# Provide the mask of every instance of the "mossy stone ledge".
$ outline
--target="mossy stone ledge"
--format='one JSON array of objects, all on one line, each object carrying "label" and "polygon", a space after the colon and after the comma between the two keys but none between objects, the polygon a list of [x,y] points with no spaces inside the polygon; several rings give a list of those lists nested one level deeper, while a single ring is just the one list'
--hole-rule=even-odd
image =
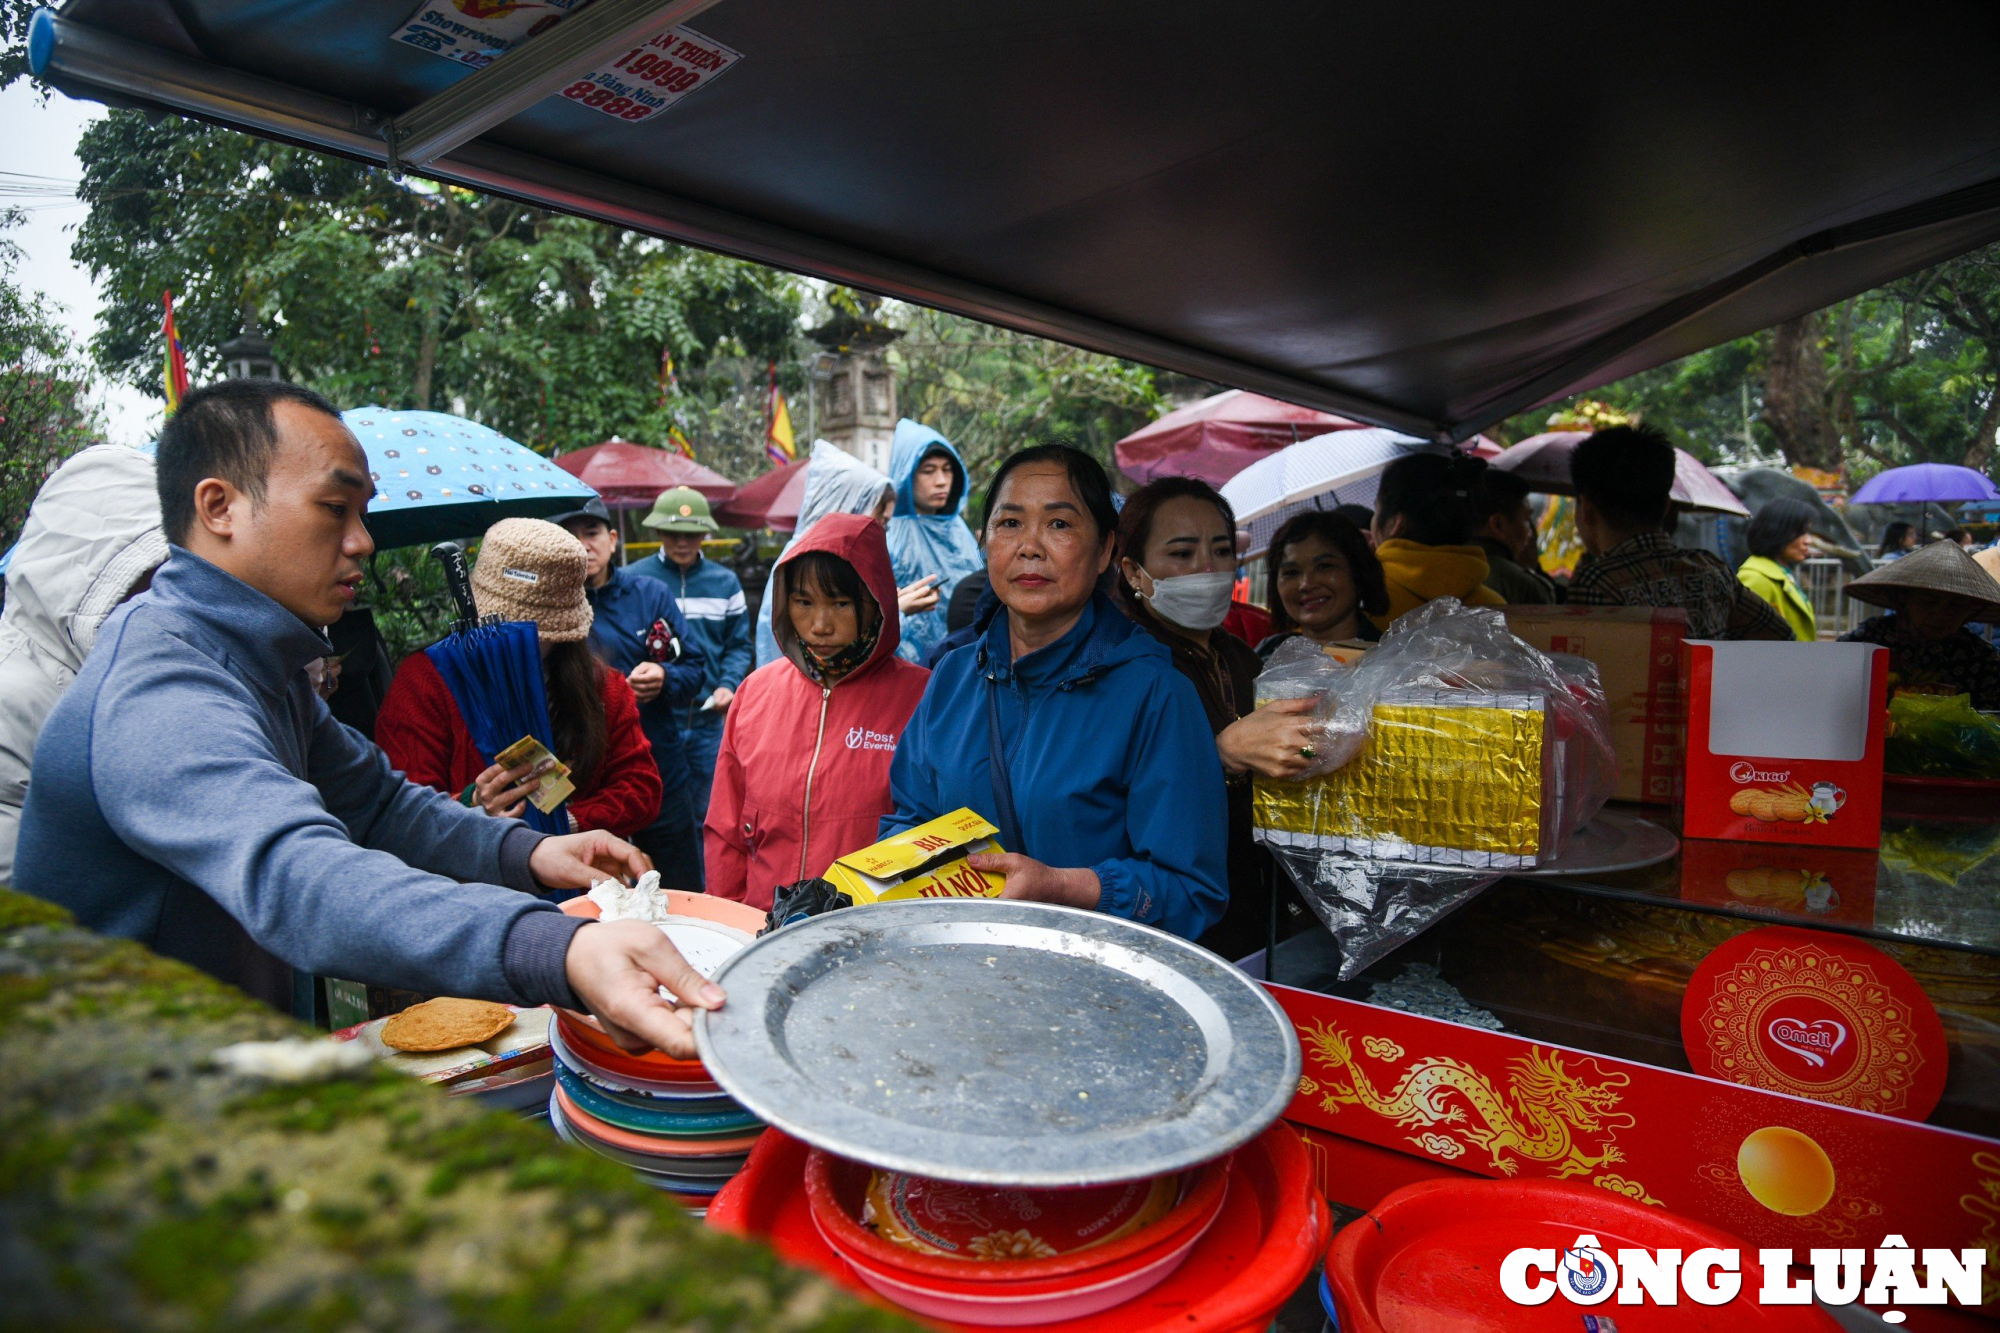
[{"label": "mossy stone ledge", "polygon": [[763,1248],[705,1230],[617,1166],[557,1142],[546,1129],[463,1104],[386,1070],[306,1085],[259,1084],[214,1067],[211,1053],[235,1042],[308,1035],[304,1028],[186,966],[79,928],[57,907],[0,888],[0,1327],[11,1329],[197,1329],[888,1330],[914,1327],[783,1263]]}]

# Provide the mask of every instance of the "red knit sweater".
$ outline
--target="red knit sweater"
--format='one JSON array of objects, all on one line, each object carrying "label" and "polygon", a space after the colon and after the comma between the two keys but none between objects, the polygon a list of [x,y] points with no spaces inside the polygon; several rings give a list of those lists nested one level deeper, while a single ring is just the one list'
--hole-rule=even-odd
[{"label": "red knit sweater", "polygon": [[[394,765],[412,781],[457,796],[489,765],[477,750],[446,683],[426,654],[419,651],[403,661],[377,715],[375,739]],[[567,806],[581,830],[603,829],[629,838],[659,818],[663,789],[650,746],[640,727],[636,700],[626,679],[615,671],[601,671],[600,675],[607,722],[605,752],[592,782],[572,795]]]}]

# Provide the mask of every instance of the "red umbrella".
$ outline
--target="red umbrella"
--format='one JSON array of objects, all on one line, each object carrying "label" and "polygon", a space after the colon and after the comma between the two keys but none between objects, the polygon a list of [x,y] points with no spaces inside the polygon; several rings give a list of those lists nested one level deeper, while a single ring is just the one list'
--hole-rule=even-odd
[{"label": "red umbrella", "polygon": [[558,466],[593,488],[610,508],[649,508],[663,490],[684,486],[694,488],[713,504],[728,501],[738,490],[728,478],[673,451],[616,439],[562,454],[554,460]]},{"label": "red umbrella", "polygon": [[1142,484],[1163,476],[1182,475],[1200,478],[1219,488],[1249,464],[1289,445],[1334,431],[1361,427],[1361,423],[1239,390],[1229,390],[1167,413],[1115,445],[1116,464],[1128,476]]},{"label": "red umbrella", "polygon": [[801,459],[761,474],[739,488],[733,498],[715,508],[714,517],[719,524],[747,530],[767,528],[790,531],[795,528],[804,495],[808,459]]}]

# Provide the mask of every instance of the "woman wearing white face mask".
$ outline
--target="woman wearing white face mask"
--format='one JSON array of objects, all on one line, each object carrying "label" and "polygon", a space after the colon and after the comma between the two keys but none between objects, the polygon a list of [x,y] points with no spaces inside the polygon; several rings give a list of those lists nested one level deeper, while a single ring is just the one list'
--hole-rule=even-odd
[{"label": "woman wearing white face mask", "polygon": [[[1189,477],[1157,480],[1129,497],[1120,516],[1117,593],[1126,613],[1168,647],[1178,670],[1194,685],[1207,714],[1228,780],[1230,904],[1222,920],[1199,941],[1226,958],[1239,959],[1264,945],[1269,925],[1276,870],[1252,837],[1250,779],[1254,773],[1283,779],[1297,776],[1310,757],[1309,700],[1286,700],[1255,709],[1253,681],[1263,666],[1254,649],[1220,628],[1228,613],[1236,575],[1235,520],[1229,505],[1211,486]],[[1310,913],[1287,886],[1281,899],[1280,934],[1290,934],[1312,922]]]}]

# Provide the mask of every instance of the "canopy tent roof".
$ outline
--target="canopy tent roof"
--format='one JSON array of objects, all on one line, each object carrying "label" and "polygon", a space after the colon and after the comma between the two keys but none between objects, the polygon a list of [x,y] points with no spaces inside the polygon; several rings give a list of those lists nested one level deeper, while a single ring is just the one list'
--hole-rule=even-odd
[{"label": "canopy tent roof", "polygon": [[[1717,10],[1685,1],[1581,10],[1540,0],[1514,6],[1225,4],[1218,0],[1022,0],[994,11],[899,0],[861,0],[837,8],[793,0],[600,0],[479,71],[393,40],[416,0],[71,0],[31,38],[31,60],[56,85],[77,94],[178,111],[363,158],[387,159],[386,128],[405,168],[1019,328],[1354,418],[1459,439],[1515,412],[1754,330],[2000,238],[2000,101],[1990,94],[2000,6],[1955,0],[1825,11],[1788,3]],[[651,119],[629,124],[555,94],[653,29],[688,21],[742,58]],[[499,0],[455,0],[460,13],[509,11]]]},{"label": "canopy tent roof", "polygon": [[716,506],[712,514],[719,524],[749,530],[767,528],[788,531],[794,530],[803,502],[808,458],[801,459],[772,469],[743,484],[730,499]]},{"label": "canopy tent roof", "polygon": [[552,461],[593,488],[610,508],[650,508],[663,491],[676,487],[691,487],[713,504],[727,502],[738,490],[731,480],[675,451],[614,439],[561,454]]},{"label": "canopy tent roof", "polygon": [[1169,475],[1195,476],[1218,487],[1264,456],[1288,446],[1332,431],[1360,427],[1361,423],[1238,390],[1227,390],[1170,411],[1116,443],[1113,454],[1121,471],[1141,484]]}]

